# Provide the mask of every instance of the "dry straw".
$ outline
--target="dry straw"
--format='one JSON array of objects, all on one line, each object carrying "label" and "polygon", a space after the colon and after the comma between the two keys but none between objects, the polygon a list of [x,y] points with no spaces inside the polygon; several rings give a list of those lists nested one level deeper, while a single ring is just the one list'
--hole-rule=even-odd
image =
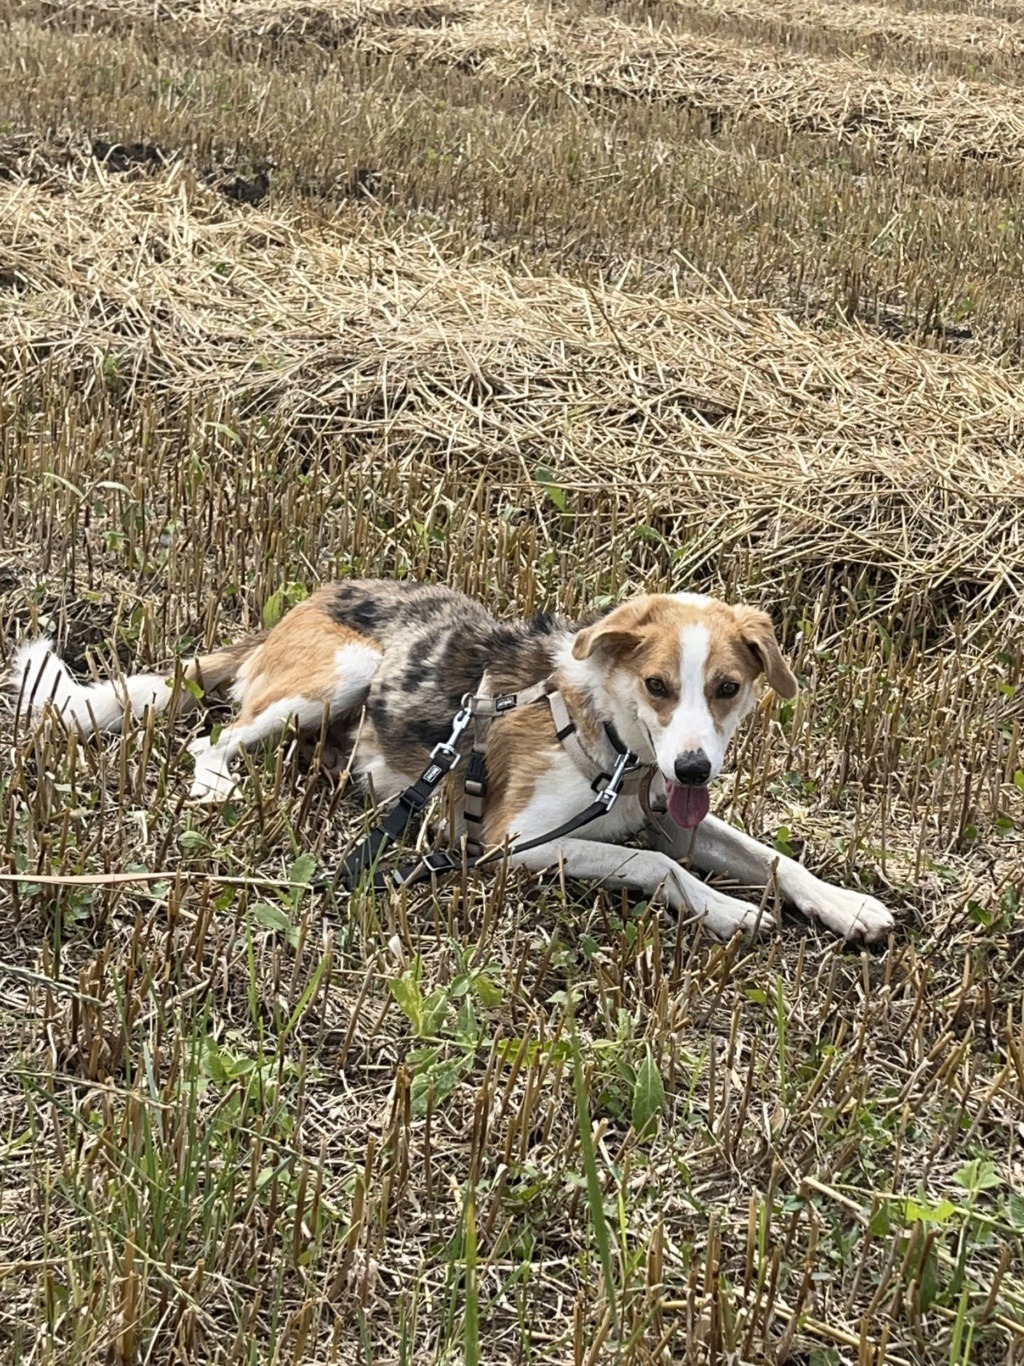
[{"label": "dry straw", "polygon": [[1017,619],[1021,609],[1021,461],[1017,452],[1024,402],[1016,376],[993,364],[941,355],[849,330],[811,331],[771,308],[722,296],[679,301],[580,285],[564,278],[515,276],[494,263],[460,263],[444,256],[444,242],[384,233],[371,214],[332,232],[287,215],[235,210],[178,166],[157,178],[123,179],[74,158],[45,181],[9,187],[0,210],[0,266],[17,287],[0,302],[0,339],[14,386],[36,356],[93,384],[96,372],[194,404],[214,390],[230,393],[242,414],[320,431],[361,432],[388,406],[391,438],[517,481],[525,458],[549,458],[566,488],[583,492],[628,479],[661,501],[664,514],[695,498],[735,532],[747,527],[760,540],[768,571],[845,556],[891,573],[898,593],[982,591]]},{"label": "dry straw", "polygon": [[[769,44],[741,43],[711,36],[696,37],[667,24],[626,23],[612,16],[595,16],[568,6],[528,5],[519,0],[472,0],[460,5],[286,3],[243,0],[239,3],[160,6],[160,16],[196,33],[298,38],[327,43],[348,42],[423,62],[448,64],[512,82],[553,83],[571,92],[679,102],[731,117],[757,117],[774,124],[828,135],[870,137],[884,147],[926,149],[940,155],[981,157],[1016,165],[1024,158],[1024,101],[1013,86],[918,74],[880,73],[849,57],[796,56]],[[1013,26],[952,16],[896,17],[889,21],[913,39],[1000,50],[1016,41]],[[141,21],[152,20],[152,7],[140,0],[134,6],[92,2],[75,8],[83,17],[125,25],[133,14]],[[824,22],[852,35],[872,35],[876,9],[837,12],[828,5]],[[742,6],[715,8],[722,18],[758,16],[785,20],[789,11]],[[813,23],[814,13],[801,8],[801,19]]]}]

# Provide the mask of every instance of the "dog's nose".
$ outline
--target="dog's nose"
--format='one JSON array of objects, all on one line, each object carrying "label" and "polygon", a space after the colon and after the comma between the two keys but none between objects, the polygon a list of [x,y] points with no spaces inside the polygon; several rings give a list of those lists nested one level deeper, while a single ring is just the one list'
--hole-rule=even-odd
[{"label": "dog's nose", "polygon": [[675,760],[674,769],[677,782],[682,786],[700,787],[707,783],[711,773],[711,763],[703,749],[683,751]]}]

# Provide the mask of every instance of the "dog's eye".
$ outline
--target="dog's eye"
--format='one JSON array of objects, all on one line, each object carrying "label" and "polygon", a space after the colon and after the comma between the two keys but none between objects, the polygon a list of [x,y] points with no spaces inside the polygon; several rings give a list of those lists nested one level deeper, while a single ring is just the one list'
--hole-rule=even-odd
[{"label": "dog's eye", "polygon": [[666,697],[669,691],[668,686],[662,678],[655,676],[645,679],[645,685],[649,693],[656,697]]},{"label": "dog's eye", "polygon": [[734,680],[724,680],[716,689],[716,698],[726,699],[735,697],[740,690],[740,684]]}]

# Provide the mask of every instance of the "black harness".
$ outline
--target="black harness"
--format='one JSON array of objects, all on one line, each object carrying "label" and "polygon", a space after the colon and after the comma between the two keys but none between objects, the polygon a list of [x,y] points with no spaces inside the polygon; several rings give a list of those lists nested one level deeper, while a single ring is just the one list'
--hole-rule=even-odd
[{"label": "black harness", "polygon": [[[334,879],[353,891],[366,873],[372,871],[375,890],[388,891],[467,868],[475,868],[510,855],[523,853],[569,835],[608,813],[623,792],[641,794],[648,788],[654,766],[644,764],[623,743],[612,725],[605,723],[605,732],[617,758],[608,773],[584,749],[552,678],[518,693],[493,696],[485,693],[467,694],[453,720],[451,736],[432,750],[430,761],[417,780],[400,794],[393,808],[348,854]],[[589,781],[596,799],[572,818],[534,839],[484,852],[480,840],[483,805],[487,793],[486,734],[494,717],[543,699],[548,701],[555,721],[557,738]],[[475,722],[475,737],[464,781],[467,857],[460,851],[436,850],[386,873],[377,866],[388,846],[400,838],[414,819],[421,815],[441,784],[461,761],[457,741],[470,724]]]}]

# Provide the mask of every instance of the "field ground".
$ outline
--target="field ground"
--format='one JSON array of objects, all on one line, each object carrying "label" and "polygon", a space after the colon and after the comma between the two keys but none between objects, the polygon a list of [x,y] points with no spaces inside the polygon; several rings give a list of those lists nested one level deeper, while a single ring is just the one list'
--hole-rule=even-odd
[{"label": "field ground", "polygon": [[[441,577],[513,613],[610,601],[634,587],[702,587],[771,606],[804,683],[796,704],[766,703],[742,738],[715,807],[832,879],[872,889],[900,913],[891,943],[864,953],[774,907],[766,939],[722,947],[637,900],[510,875],[379,901],[312,891],[367,820],[358,798],[302,770],[288,750],[255,756],[240,796],[221,811],[186,804],[188,727],[162,721],[103,744],[77,744],[53,721],[35,738],[3,716],[0,812],[0,926],[0,1360],[5,1362],[558,1363],[962,1363],[1019,1360],[1024,1349],[1024,935],[1020,913],[1024,690],[1024,278],[1022,20],[1020,1],[792,4],[791,0],[568,0],[550,8],[514,0],[89,0],[0,3],[0,650],[28,631],[55,631],[77,671],[154,666],[272,619],[322,578],[353,572]],[[60,882],[127,871],[159,874],[148,882]]]}]

